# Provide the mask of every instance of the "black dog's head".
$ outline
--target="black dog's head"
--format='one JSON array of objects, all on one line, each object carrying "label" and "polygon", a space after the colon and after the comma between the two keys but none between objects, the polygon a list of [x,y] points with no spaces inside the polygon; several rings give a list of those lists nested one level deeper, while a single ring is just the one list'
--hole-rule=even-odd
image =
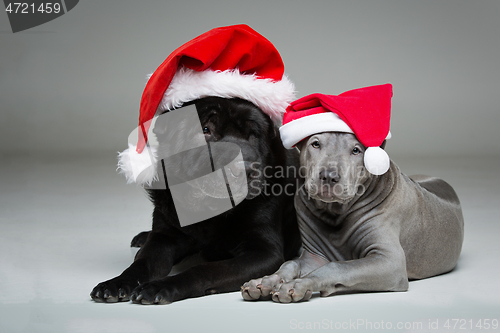
[{"label": "black dog's head", "polygon": [[[201,127],[198,128],[197,119],[180,119],[175,125],[163,123],[160,116],[155,125],[154,132],[158,138],[160,155],[172,157],[165,159],[163,167],[167,170],[168,186],[189,181],[191,185],[189,196],[195,206],[197,198],[209,196],[214,198],[222,197],[228,193],[226,185],[217,186],[213,185],[214,178],[201,177],[225,166],[225,183],[232,183],[233,196],[237,195],[238,187],[245,186],[246,199],[252,199],[260,194],[265,183],[265,176],[264,167],[273,165],[275,158],[273,148],[279,140],[276,134],[277,130],[268,116],[252,103],[241,99],[229,99],[217,97],[208,97],[185,104],[184,107],[195,106]],[[181,136],[194,138],[196,148],[186,150],[178,146],[186,144],[175,139]],[[171,151],[184,153],[172,156]],[[246,177],[246,182],[242,183],[239,179],[244,179],[243,173]],[[204,140],[208,144],[200,144],[200,140]],[[176,173],[176,177],[171,177],[172,173]],[[236,156],[241,152],[241,159]],[[168,170],[174,171],[169,174]]]},{"label": "black dog's head", "polygon": [[260,109],[250,102],[240,99],[226,99],[214,97],[210,97],[197,101],[196,103],[203,131],[207,142],[228,142],[233,143],[239,146],[243,155],[244,165],[248,187],[248,194],[247,198],[252,198],[258,195],[265,181],[264,176],[263,168],[273,163],[272,144],[272,140],[276,138],[276,130],[269,117],[263,113]]}]

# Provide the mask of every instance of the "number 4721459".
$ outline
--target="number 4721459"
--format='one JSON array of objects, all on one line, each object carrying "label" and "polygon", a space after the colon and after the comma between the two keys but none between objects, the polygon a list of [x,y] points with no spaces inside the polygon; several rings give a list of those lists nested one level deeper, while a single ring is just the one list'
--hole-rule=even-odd
[{"label": "number 4721459", "polygon": [[443,327],[447,329],[462,330],[469,330],[473,329],[486,330],[492,329],[495,330],[499,328],[499,323],[497,319],[468,319],[470,320],[464,319],[447,319],[444,324]]},{"label": "number 4721459", "polygon": [[13,13],[17,14],[42,13],[49,14],[53,13],[58,14],[61,10],[61,3],[50,3],[50,2],[38,4],[30,3],[32,4],[26,3],[14,3],[10,2],[6,8],[6,12],[10,14]]}]

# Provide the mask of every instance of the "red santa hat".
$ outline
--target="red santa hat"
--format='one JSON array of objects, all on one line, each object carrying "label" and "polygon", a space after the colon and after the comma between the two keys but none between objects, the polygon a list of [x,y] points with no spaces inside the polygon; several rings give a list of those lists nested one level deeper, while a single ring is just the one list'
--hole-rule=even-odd
[{"label": "red santa hat", "polygon": [[290,149],[302,140],[314,134],[324,132],[345,132],[355,134],[358,140],[367,148],[364,154],[364,164],[369,172],[376,175],[384,174],[389,169],[390,159],[386,152],[380,147],[385,139],[390,139],[390,117],[392,90],[392,84],[385,84],[347,91],[339,95],[312,94],[299,99],[289,104],[283,119],[283,125],[280,129],[280,134],[285,148]]},{"label": "red santa hat", "polygon": [[[284,64],[278,52],[271,42],[245,24],[212,29],[174,50],[150,77],[143,93],[140,105],[138,145],[129,143],[129,148],[120,154],[118,167],[127,177],[129,182],[137,182],[137,166],[143,169],[145,165],[149,165],[153,153],[144,154],[143,151],[146,146],[148,129],[154,116],[168,110],[172,110],[181,106],[185,103],[204,97],[213,96],[228,98],[240,98],[251,102],[260,108],[277,126],[281,125],[282,116],[287,106],[294,98],[294,86],[284,73]],[[154,176],[152,172],[147,178],[151,180]]]}]

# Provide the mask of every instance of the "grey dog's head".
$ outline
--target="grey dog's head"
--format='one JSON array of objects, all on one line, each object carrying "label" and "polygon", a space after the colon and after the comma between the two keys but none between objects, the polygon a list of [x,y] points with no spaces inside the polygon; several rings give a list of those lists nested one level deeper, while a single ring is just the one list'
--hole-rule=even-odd
[{"label": "grey dog's head", "polygon": [[364,167],[364,153],[366,149],[357,139],[354,134],[335,132],[322,132],[324,133],[315,134],[297,144],[297,147],[300,151],[300,158],[302,174],[305,178],[305,188],[311,198],[325,202],[347,203],[357,194],[362,194],[366,190],[364,185],[371,175]]}]

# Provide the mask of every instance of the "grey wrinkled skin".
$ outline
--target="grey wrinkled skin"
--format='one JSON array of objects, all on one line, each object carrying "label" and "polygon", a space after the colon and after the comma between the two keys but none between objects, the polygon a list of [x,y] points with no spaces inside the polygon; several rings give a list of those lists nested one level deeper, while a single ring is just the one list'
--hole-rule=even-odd
[{"label": "grey wrinkled skin", "polygon": [[391,161],[389,171],[380,176],[370,175],[363,167],[363,156],[365,148],[352,134],[327,132],[314,135],[298,144],[302,168],[305,172],[305,183],[295,195],[295,205],[304,249],[300,258],[285,262],[275,274],[246,282],[242,288],[242,295],[245,300],[271,299],[283,303],[308,300],[314,291],[324,296],[345,292],[368,291],[406,291],[409,286],[408,280],[426,278],[451,271],[456,265],[463,244],[464,224],[459,199],[451,186],[439,178],[421,175],[408,177]]}]

